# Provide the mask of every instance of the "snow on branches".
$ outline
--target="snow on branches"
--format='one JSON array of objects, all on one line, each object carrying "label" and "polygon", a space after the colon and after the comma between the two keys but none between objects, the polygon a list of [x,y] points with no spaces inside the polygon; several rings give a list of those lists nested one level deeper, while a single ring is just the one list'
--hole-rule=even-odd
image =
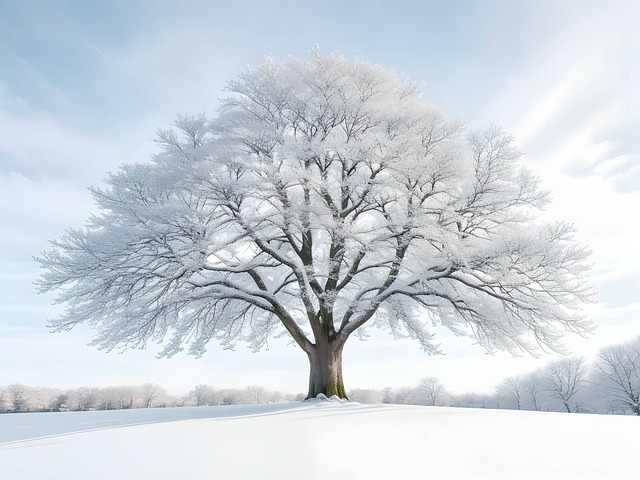
[{"label": "snow on branches", "polygon": [[535,352],[538,347],[560,350],[563,330],[586,334],[592,327],[577,310],[591,296],[584,279],[588,251],[573,241],[571,225],[539,222],[536,212],[548,202],[548,193],[539,189],[538,179],[522,166],[513,138],[494,126],[470,134],[422,100],[415,84],[375,65],[331,55],[306,60],[271,61],[242,73],[226,87],[228,94],[216,116],[178,117],[172,128],[158,132],[159,152],[148,165],[126,165],[107,179],[107,188],[92,190],[99,211],[82,230],[71,230],[38,259],[45,270],[39,285],[42,291],[60,290],[59,301],[67,304],[67,312],[50,323],[58,331],[86,321],[99,328],[94,344],[107,349],[123,346],[140,347],[171,335],[163,354],[172,355],[189,343],[191,354],[202,355],[211,339],[231,348],[240,339],[259,349],[271,335],[288,334],[309,355],[323,343],[343,342],[369,323],[418,340],[427,352],[438,352],[428,325],[439,322],[457,333],[474,336],[485,348]]}]

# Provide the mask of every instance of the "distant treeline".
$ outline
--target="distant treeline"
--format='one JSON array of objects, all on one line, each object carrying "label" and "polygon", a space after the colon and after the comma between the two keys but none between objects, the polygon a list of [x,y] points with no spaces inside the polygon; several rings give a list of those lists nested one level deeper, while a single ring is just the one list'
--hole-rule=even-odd
[{"label": "distant treeline", "polygon": [[[422,378],[415,387],[372,389],[353,389],[347,392],[349,397],[354,402],[485,408],[497,408],[565,412],[631,414],[640,415],[640,336],[632,341],[602,349],[594,363],[588,364],[583,358],[569,357],[551,362],[543,368],[523,375],[505,378],[491,395],[469,393],[458,395],[448,392],[441,381],[434,377]],[[13,384],[0,388],[0,412],[48,412],[188,406],[276,403],[300,401],[306,397],[304,393],[295,394],[285,393],[254,385],[243,388],[215,388],[210,385],[197,385],[184,397],[171,396],[163,386],[152,383],[136,386],[111,386],[102,388],[84,387],[67,390]]]},{"label": "distant treeline", "polygon": [[523,375],[507,377],[497,387],[492,395],[471,394],[455,395],[447,392],[440,380],[434,377],[423,378],[417,386],[397,389],[386,388],[381,390],[359,389],[350,391],[350,399],[362,403],[387,403],[481,408],[496,408],[564,412],[624,414],[640,415],[640,336],[628,342],[605,347],[599,353],[595,361],[590,364],[580,357],[567,357],[548,363],[545,367]]},{"label": "distant treeline", "polygon": [[13,384],[0,388],[0,413],[77,411],[188,406],[249,404],[290,402],[304,399],[305,394],[290,394],[271,390],[258,386],[248,386],[242,389],[230,388],[215,389],[208,385],[199,385],[193,388],[186,397],[180,397],[169,394],[164,387],[153,383],[148,383],[141,385],[110,386],[101,388],[93,387],[82,387],[64,390],[55,388],[26,386],[21,384]]}]

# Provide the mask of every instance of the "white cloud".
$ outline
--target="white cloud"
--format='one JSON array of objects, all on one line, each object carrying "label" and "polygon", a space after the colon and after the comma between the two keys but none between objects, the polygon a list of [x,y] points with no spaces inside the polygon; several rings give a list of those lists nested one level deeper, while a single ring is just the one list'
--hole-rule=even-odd
[{"label": "white cloud", "polygon": [[70,226],[69,222],[77,223],[87,217],[87,207],[92,199],[86,187],[71,180],[63,180],[51,178],[31,179],[20,173],[13,172],[0,175],[0,216],[3,224],[15,234],[23,233],[30,234],[36,233],[40,236],[47,233],[52,227],[59,232],[61,225]]},{"label": "white cloud", "polygon": [[[24,103],[20,111],[13,111],[6,107],[0,109],[0,154],[4,157],[1,170],[5,173],[17,172],[32,177],[46,177],[63,178],[70,183],[99,182],[105,175],[107,171],[116,169],[120,164],[133,161],[144,161],[149,154],[141,155],[140,133],[144,131],[146,152],[152,152],[153,146],[150,139],[152,135],[147,126],[133,126],[127,136],[119,138],[109,135],[102,136],[101,132],[84,133],[67,126],[64,121],[48,112],[36,110]],[[3,99],[0,90],[0,107]]]},{"label": "white cloud", "polygon": [[628,154],[624,154],[602,160],[593,170],[594,174],[601,177],[610,177],[614,176],[618,179],[624,177],[637,170],[638,167],[632,167],[632,156]]}]

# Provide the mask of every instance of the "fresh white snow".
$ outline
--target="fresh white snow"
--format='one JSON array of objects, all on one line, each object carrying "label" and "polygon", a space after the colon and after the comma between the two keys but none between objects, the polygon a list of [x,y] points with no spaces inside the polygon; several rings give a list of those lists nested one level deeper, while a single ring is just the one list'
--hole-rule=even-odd
[{"label": "fresh white snow", "polygon": [[0,415],[0,479],[7,480],[58,479],[63,480],[190,479],[411,479],[628,479],[637,469],[637,440],[640,434],[640,418],[631,416],[587,415],[517,411],[383,405],[363,405],[317,400],[294,404],[69,413]]}]

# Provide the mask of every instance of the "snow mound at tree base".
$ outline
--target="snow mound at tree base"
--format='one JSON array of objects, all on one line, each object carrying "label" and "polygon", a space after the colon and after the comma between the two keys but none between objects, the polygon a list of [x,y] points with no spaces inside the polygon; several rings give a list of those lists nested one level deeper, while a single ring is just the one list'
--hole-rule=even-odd
[{"label": "snow mound at tree base", "polygon": [[351,403],[349,400],[340,398],[336,395],[328,397],[324,394],[320,393],[314,398],[308,399],[304,402],[316,403],[327,402],[334,403],[338,403],[342,404]]}]

